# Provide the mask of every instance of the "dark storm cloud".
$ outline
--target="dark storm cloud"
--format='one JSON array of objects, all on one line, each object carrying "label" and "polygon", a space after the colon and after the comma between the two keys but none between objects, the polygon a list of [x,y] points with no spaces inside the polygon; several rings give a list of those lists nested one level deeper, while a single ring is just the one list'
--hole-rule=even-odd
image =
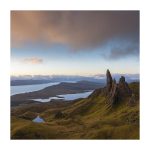
[{"label": "dark storm cloud", "polygon": [[[129,38],[134,40],[138,43],[139,33],[139,11],[11,11],[11,37],[12,47],[22,46],[29,42],[32,43],[38,43],[39,41],[49,45],[58,44],[58,43],[68,45],[72,49],[76,50],[87,49],[91,49],[95,47],[100,46],[106,43],[114,38],[124,38],[128,39]],[[120,52],[120,50],[112,50],[112,56],[115,52],[116,57],[122,54],[127,54],[129,50],[126,52]],[[130,49],[130,50],[132,54],[132,49]]]},{"label": "dark storm cloud", "polygon": [[126,47],[128,48],[124,49],[120,47],[115,48],[111,50],[110,54],[107,56],[105,57],[108,57],[110,59],[117,59],[122,57],[123,55],[125,57],[131,55],[137,55],[137,49],[134,48],[136,47],[131,47],[133,46],[129,47]]},{"label": "dark storm cloud", "polygon": [[136,41],[137,42],[133,41],[128,41],[128,42],[120,44],[115,44],[106,52],[101,55],[105,56],[103,57],[107,59],[111,59],[113,60],[118,59],[124,57],[124,58],[128,56],[139,56],[139,43]]}]

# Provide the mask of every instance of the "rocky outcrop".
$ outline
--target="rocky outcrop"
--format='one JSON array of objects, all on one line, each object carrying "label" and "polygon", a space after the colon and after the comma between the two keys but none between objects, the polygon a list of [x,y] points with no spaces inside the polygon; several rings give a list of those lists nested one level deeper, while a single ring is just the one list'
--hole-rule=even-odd
[{"label": "rocky outcrop", "polygon": [[121,76],[121,77],[118,84],[117,85],[115,78],[113,81],[111,75],[109,71],[110,70],[107,70],[106,75],[106,79],[107,83],[106,87],[107,91],[107,103],[109,107],[111,107],[116,104],[120,102],[123,98],[127,97],[131,97],[132,93],[129,87],[127,82],[125,81],[125,77]]},{"label": "rocky outcrop", "polygon": [[107,89],[107,92],[111,92],[110,91],[112,87],[112,77],[109,70],[108,69],[106,73],[106,77],[107,87],[106,85]]},{"label": "rocky outcrop", "polygon": [[120,78],[118,86],[119,90],[119,94],[122,96],[131,96],[132,94],[132,93],[129,87],[127,82],[125,81],[125,77],[121,76],[121,78]]},{"label": "rocky outcrop", "polygon": [[115,79],[114,79],[112,83],[112,87],[111,90],[108,94],[108,104],[111,106],[115,104],[115,102],[116,104],[119,99],[119,91],[118,86]]}]

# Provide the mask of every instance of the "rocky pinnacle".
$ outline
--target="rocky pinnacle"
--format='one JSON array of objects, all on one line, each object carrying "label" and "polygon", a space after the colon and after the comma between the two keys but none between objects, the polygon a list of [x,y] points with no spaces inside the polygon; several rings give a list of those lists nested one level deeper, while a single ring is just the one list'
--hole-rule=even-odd
[{"label": "rocky pinnacle", "polygon": [[107,100],[108,104],[108,105],[112,107],[112,105],[116,104],[126,97],[131,97],[132,93],[132,92],[129,87],[127,81],[126,83],[125,78],[126,77],[122,76],[121,77],[118,84],[117,85],[115,78],[113,81],[109,70],[107,70],[106,75],[107,81],[106,90],[107,88],[108,102]]},{"label": "rocky pinnacle", "polygon": [[106,77],[107,82],[106,80],[107,84],[107,90],[109,93],[112,87],[112,77],[109,70],[107,68]]}]

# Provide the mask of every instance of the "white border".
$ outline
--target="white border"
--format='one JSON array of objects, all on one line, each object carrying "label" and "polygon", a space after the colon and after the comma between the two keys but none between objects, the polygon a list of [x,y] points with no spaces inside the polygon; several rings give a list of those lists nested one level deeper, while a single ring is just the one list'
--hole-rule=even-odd
[{"label": "white border", "polygon": [[[1,117],[0,126],[0,149],[17,150],[23,150],[34,149],[38,150],[45,149],[51,149],[58,150],[56,149],[75,150],[97,150],[102,149],[106,150],[109,149],[122,150],[133,149],[140,150],[145,148],[148,149],[150,148],[149,144],[150,126],[150,111],[150,92],[149,88],[150,84],[150,71],[149,67],[150,53],[149,39],[150,31],[149,33],[150,23],[149,19],[150,15],[148,0],[103,0],[105,1],[99,0],[51,0],[5,0],[2,2],[1,0],[0,13],[0,41],[1,45],[0,54],[0,66],[1,70],[0,75],[0,99],[1,103],[0,108],[0,119]],[[10,10],[140,10],[141,18],[141,46],[140,65],[141,87],[141,108],[141,133],[140,140],[92,140],[29,140],[10,140],[10,95],[9,79],[10,73],[10,17],[9,19]]]}]

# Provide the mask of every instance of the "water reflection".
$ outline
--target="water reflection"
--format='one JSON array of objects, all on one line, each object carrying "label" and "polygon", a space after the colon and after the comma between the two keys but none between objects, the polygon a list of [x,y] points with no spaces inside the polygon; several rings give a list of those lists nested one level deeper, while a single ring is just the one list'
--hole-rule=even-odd
[{"label": "water reflection", "polygon": [[72,94],[68,94],[58,95],[55,97],[51,97],[47,99],[32,99],[32,100],[40,102],[49,102],[53,99],[56,100],[60,100],[58,99],[62,100],[60,99],[64,100],[62,99],[67,100],[74,100],[80,98],[87,98],[93,91],[92,89],[91,91],[79,93]]}]

